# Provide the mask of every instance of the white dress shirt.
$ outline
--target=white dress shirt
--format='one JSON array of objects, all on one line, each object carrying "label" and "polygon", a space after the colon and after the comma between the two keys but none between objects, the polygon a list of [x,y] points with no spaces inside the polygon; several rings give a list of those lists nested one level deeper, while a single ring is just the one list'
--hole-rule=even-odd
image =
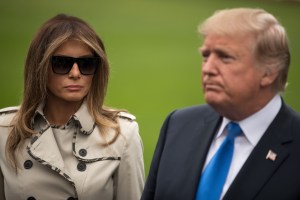
[{"label": "white dress shirt", "polygon": [[[240,126],[243,132],[243,133],[235,138],[234,152],[230,168],[223,189],[220,199],[222,199],[231,184],[245,162],[254,148],[269,126],[279,111],[281,107],[282,102],[281,101],[280,95],[276,95],[267,105],[257,112],[245,119],[237,122]],[[222,123],[212,143],[206,159],[205,168],[222,143],[226,136],[226,130],[225,128],[230,121],[228,118],[223,117]]]}]

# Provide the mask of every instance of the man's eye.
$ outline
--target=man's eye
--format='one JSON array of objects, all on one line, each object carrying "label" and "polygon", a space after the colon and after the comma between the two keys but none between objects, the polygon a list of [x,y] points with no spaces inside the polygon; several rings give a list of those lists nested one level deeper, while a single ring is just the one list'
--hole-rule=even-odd
[{"label": "man's eye", "polygon": [[219,57],[222,61],[227,62],[231,61],[233,58],[233,57],[227,54],[219,54]]},{"label": "man's eye", "polygon": [[202,52],[203,63],[204,62],[206,62],[209,56],[209,53],[207,52]]}]

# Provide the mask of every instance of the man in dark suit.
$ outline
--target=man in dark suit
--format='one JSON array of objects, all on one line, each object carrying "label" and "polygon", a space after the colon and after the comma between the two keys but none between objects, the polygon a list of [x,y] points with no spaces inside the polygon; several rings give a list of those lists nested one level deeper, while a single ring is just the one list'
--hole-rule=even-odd
[{"label": "man in dark suit", "polygon": [[[300,200],[300,116],[285,104],[279,93],[285,90],[290,59],[287,35],[284,29],[273,15],[261,9],[236,8],[217,11],[199,27],[199,33],[205,38],[200,51],[203,57],[202,72],[202,83],[204,95],[207,105],[196,106],[174,111],[167,118],[162,127],[143,194],[141,200],[205,200],[209,199],[240,200]],[[230,132],[229,124],[233,123],[239,128],[231,143],[233,150],[230,155],[229,166],[223,179],[219,173],[225,160],[218,164],[216,160],[217,155]],[[218,183],[221,189],[215,189],[215,184],[219,181],[223,183]],[[215,165],[220,168],[213,172]],[[214,173],[208,174],[210,170]]]}]

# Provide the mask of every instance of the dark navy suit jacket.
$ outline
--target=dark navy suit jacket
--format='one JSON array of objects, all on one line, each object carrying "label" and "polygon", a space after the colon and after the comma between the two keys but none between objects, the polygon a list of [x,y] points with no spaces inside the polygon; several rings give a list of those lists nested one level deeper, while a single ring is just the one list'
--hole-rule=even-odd
[{"label": "dark navy suit jacket", "polygon": [[[211,143],[216,132],[221,123],[222,117],[208,105],[196,106],[175,111],[169,115],[162,126],[143,194],[141,200],[194,200],[203,166]],[[290,108],[283,102],[281,109],[256,146],[244,164],[223,198],[225,200],[300,200],[300,116]],[[275,161],[266,158],[266,156],[270,149],[277,154]]]}]

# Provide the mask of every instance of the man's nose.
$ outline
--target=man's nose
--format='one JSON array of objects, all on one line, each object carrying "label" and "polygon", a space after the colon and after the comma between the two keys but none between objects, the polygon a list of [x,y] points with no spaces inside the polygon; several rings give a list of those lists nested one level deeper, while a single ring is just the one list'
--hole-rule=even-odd
[{"label": "man's nose", "polygon": [[206,57],[202,64],[202,71],[203,75],[207,75],[208,74],[213,75],[217,73],[217,61],[216,56],[212,55],[211,55],[207,57]]}]

